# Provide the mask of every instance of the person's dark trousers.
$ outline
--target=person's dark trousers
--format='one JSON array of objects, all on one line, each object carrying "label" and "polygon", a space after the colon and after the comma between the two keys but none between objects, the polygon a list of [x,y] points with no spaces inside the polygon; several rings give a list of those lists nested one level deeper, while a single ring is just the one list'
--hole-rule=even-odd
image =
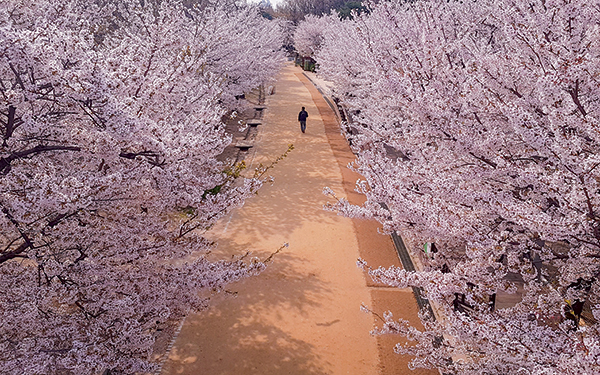
[{"label": "person's dark trousers", "polygon": [[301,130],[304,134],[305,133],[306,127],[306,121],[300,121],[300,124]]}]

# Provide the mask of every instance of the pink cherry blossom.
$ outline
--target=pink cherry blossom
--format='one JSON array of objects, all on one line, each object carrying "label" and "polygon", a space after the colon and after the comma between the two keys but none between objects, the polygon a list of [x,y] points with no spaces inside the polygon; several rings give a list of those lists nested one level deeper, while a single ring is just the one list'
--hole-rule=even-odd
[{"label": "pink cherry blossom", "polygon": [[223,285],[261,271],[265,265],[256,260],[235,259],[211,263],[204,257],[212,245],[201,234],[217,220],[260,188],[261,180],[235,178],[216,158],[230,142],[220,118],[236,106],[235,97],[272,78],[281,63],[281,24],[262,18],[256,6],[203,2],[204,6],[186,7],[178,1],[148,2],[131,1],[107,2],[9,0],[0,3],[0,128],[3,139],[0,151],[0,285],[0,372],[32,374],[68,373],[93,374],[109,369],[114,373],[148,373],[156,364],[151,361],[153,342],[168,322],[180,320],[189,309],[199,310],[209,302],[198,293],[202,289],[218,291]]},{"label": "pink cherry blossom", "polygon": [[[316,56],[320,75],[334,83],[335,93],[346,109],[356,133],[348,135],[358,156],[358,171],[367,179],[359,188],[369,200],[359,209],[341,200],[336,208],[350,216],[377,218],[387,231],[399,231],[423,264],[421,271],[411,272],[394,268],[368,271],[374,278],[398,287],[420,287],[439,313],[439,321],[425,320],[425,330],[419,331],[388,316],[381,332],[399,332],[418,342],[414,347],[397,349],[415,355],[414,367],[433,367],[462,374],[501,373],[522,374],[600,374],[600,217],[600,157],[599,118],[600,16],[598,4],[581,1],[501,1],[491,2],[398,1],[372,2],[370,12],[348,21],[332,21],[320,31],[324,39]],[[518,292],[520,303],[491,310],[490,295]],[[425,242],[435,243],[438,250],[431,259],[421,254]],[[470,311],[462,313],[454,304],[457,295],[464,297]],[[575,304],[583,302],[583,315],[577,326]]]}]

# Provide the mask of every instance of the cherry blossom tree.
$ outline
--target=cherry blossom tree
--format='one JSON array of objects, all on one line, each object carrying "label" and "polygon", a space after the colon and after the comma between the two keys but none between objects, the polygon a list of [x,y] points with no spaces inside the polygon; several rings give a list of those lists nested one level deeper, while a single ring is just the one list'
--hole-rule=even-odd
[{"label": "cherry blossom tree", "polygon": [[258,9],[250,5],[187,7],[175,0],[144,4],[136,1],[103,2],[10,0],[0,3],[0,125],[2,140],[0,159],[0,286],[0,370],[4,373],[100,373],[108,368],[113,373],[152,372],[152,355],[154,341],[167,322],[181,319],[187,311],[205,308],[208,298],[199,294],[200,289],[218,290],[228,283],[260,272],[265,265],[255,260],[235,259],[211,263],[205,256],[212,246],[201,234],[233,207],[239,206],[262,185],[260,179],[241,179],[239,167],[221,164],[215,159],[230,141],[220,118],[235,105],[234,97],[273,76],[281,63],[279,26],[261,17]]},{"label": "cherry blossom tree", "polygon": [[307,15],[304,20],[297,26],[294,32],[293,39],[294,47],[300,56],[313,58],[320,49],[323,42],[323,36],[324,30],[332,23],[336,20],[332,17],[319,17],[312,15]]},{"label": "cherry blossom tree", "polygon": [[[324,30],[324,43],[316,58],[322,75],[335,83],[336,93],[348,110],[360,132],[351,139],[358,154],[357,170],[367,179],[357,186],[369,198],[365,206],[355,207],[342,200],[335,208],[350,216],[378,218],[388,231],[400,231],[412,246],[415,258],[423,243],[436,243],[437,253],[430,257],[421,257],[425,268],[419,273],[394,268],[373,270],[361,263],[377,279],[399,287],[413,286],[423,288],[427,297],[441,313],[437,321],[424,319],[425,331],[419,331],[386,315],[382,332],[399,332],[417,341],[416,346],[396,349],[416,356],[414,367],[434,367],[463,374],[498,373],[572,374],[600,372],[600,306],[599,155],[598,121],[600,29],[599,4],[580,1],[507,1],[467,3],[428,1],[409,3],[394,1],[371,4],[371,13]],[[521,300],[513,306],[494,308],[493,299],[497,293],[517,293]]]}]

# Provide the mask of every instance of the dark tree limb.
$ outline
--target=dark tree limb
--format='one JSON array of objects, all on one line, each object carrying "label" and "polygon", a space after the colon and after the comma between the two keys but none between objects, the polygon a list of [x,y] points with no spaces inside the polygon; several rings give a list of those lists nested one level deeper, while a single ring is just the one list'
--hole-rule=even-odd
[{"label": "dark tree limb", "polygon": [[15,152],[6,157],[0,158],[0,174],[5,175],[9,173],[11,168],[11,163],[15,160],[21,159],[42,153],[46,152],[55,151],[81,151],[81,148],[76,146],[47,145],[39,145],[30,149],[21,151]]},{"label": "dark tree limb", "polygon": [[5,130],[3,138],[3,145],[6,146],[6,142],[12,135],[14,131],[17,127],[24,122],[20,119],[15,119],[16,107],[9,105],[7,116],[7,120],[5,124]]},{"label": "dark tree limb", "polygon": [[[10,68],[14,74],[17,82],[21,88],[21,89],[25,91],[26,89],[24,84],[19,73],[18,73],[16,69],[11,62],[9,62],[9,66]],[[26,97],[25,100],[27,101]]]},{"label": "dark tree limb", "polygon": [[122,151],[119,156],[127,159],[134,160],[139,156],[143,157],[152,165],[160,167],[166,164],[166,161],[160,159],[160,154],[155,151],[150,151],[132,152],[128,152]]},{"label": "dark tree limb", "polygon": [[0,255],[0,264],[2,264],[7,261],[17,258],[21,258],[25,256],[23,256],[23,252],[32,247],[32,243],[27,239],[27,240],[14,250],[11,251]]},{"label": "dark tree limb", "polygon": [[565,90],[571,95],[573,101],[576,105],[577,107],[584,117],[588,114],[587,113],[584,108],[579,99],[579,80],[576,80],[575,85],[575,86],[576,87]]},{"label": "dark tree limb", "polygon": [[99,116],[95,111],[93,108],[93,103],[91,99],[89,99],[85,101],[80,101],[80,106],[81,108],[84,112],[92,121],[98,128],[102,130],[106,129],[106,121]]},{"label": "dark tree limb", "polygon": [[24,242],[15,249],[0,255],[0,264],[15,258],[22,257],[22,253],[28,249],[33,247],[33,243],[27,234],[20,229],[19,224],[6,207],[3,207],[2,211],[6,217],[17,229],[20,235]]},{"label": "dark tree limb", "polygon": [[473,152],[469,152],[469,154],[478,160],[484,162],[484,163],[489,165],[494,168],[497,168],[497,164],[490,160],[484,157],[476,156]]},{"label": "dark tree limb", "polygon": [[52,228],[53,227],[57,225],[64,220],[69,218],[77,214],[78,213],[76,210],[75,212],[60,214],[59,214],[53,218],[53,219],[48,222],[48,226]]}]

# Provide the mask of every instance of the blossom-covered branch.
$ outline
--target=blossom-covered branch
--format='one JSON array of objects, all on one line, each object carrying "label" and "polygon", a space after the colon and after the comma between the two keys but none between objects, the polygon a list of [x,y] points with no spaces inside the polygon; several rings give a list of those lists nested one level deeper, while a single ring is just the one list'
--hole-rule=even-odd
[{"label": "blossom-covered branch", "polygon": [[[335,83],[335,94],[347,110],[357,134],[350,135],[358,158],[358,170],[368,180],[369,189],[362,189],[369,199],[360,210],[342,202],[337,206],[344,213],[378,218],[388,231],[398,231],[418,250],[425,243],[436,244],[437,253],[412,252],[423,259],[425,271],[417,274],[391,269],[374,273],[393,285],[425,287],[427,297],[438,306],[446,320],[426,327],[432,335],[412,335],[420,342],[413,351],[416,366],[434,366],[462,373],[595,373],[600,371],[600,261],[599,181],[600,143],[598,128],[600,30],[597,5],[579,1],[510,1],[465,3],[433,1],[406,2],[372,2],[370,12],[349,21],[333,21],[321,31],[325,39],[316,57],[322,75]],[[515,302],[490,311],[490,303],[497,294],[519,292]],[[437,346],[421,341],[444,334],[448,344]]]},{"label": "blossom-covered branch", "polygon": [[263,262],[242,258],[210,263],[204,256],[212,245],[201,234],[234,207],[242,205],[263,183],[258,179],[244,179],[227,172],[231,167],[215,159],[231,141],[220,118],[239,104],[234,97],[263,83],[276,74],[282,60],[280,49],[282,39],[279,22],[264,19],[255,5],[206,1],[192,8],[177,0],[157,2],[117,1],[96,2],[43,0],[34,2],[13,0],[0,2],[0,130],[3,140],[0,150],[0,280],[0,373],[103,373],[150,373],[156,365],[153,361],[154,342],[162,330],[190,310],[204,309],[208,301],[199,294],[201,288],[219,290],[223,285],[262,271]]}]

